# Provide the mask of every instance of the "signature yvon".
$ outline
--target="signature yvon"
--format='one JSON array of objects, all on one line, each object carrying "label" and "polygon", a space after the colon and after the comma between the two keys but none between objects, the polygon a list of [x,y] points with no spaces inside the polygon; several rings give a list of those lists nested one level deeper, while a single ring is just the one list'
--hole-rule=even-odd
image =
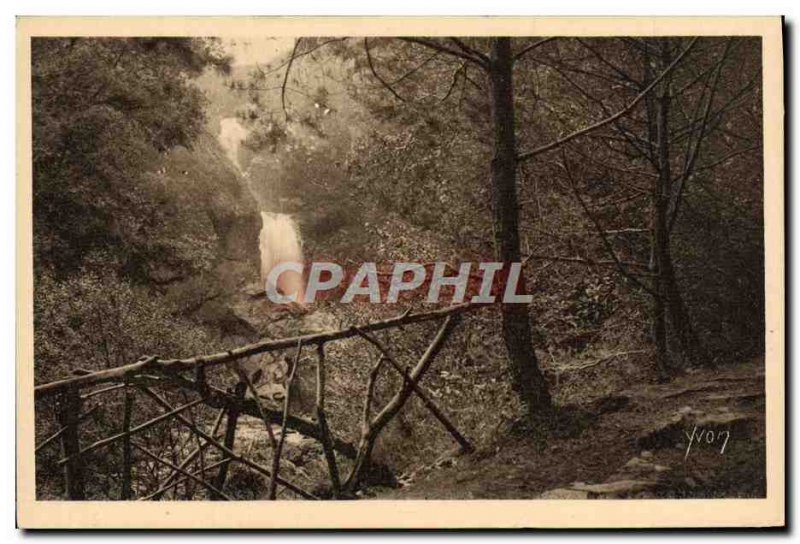
[{"label": "signature yvon", "polygon": [[693,444],[700,444],[705,443],[709,445],[721,443],[720,454],[724,454],[727,445],[730,437],[730,431],[728,430],[714,432],[713,430],[707,429],[700,429],[695,425],[691,433],[685,432],[686,436],[689,440],[684,459],[687,459],[692,448]]}]

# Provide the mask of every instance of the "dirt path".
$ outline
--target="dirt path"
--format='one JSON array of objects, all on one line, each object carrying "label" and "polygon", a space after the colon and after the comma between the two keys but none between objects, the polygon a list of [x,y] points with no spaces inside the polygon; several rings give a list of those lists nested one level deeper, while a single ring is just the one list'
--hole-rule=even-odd
[{"label": "dirt path", "polygon": [[562,436],[549,439],[546,445],[535,445],[527,438],[510,432],[495,444],[468,456],[449,457],[406,478],[404,487],[377,493],[375,499],[475,499],[669,497],[757,497],[765,495],[764,360],[754,360],[721,370],[703,370],[682,376],[667,384],[642,385],[622,392],[617,396],[574,411],[571,428],[562,430]]}]

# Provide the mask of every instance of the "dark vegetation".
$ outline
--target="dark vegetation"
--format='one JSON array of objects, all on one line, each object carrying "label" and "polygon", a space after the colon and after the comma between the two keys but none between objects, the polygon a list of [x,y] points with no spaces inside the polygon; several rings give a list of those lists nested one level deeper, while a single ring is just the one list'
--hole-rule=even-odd
[{"label": "dark vegetation", "polygon": [[[764,354],[764,318],[760,43],[756,38],[694,38],[512,39],[298,39],[286,57],[261,66],[231,67],[219,41],[191,39],[38,39],[33,41],[35,344],[36,385],[81,371],[117,367],[147,355],[187,357],[303,332],[316,325],[332,329],[399,315],[404,308],[319,302],[309,318],[287,316],[248,294],[257,279],[258,210],[288,213],[298,220],[308,259],[340,262],[525,261],[525,288],[535,296],[532,306],[507,305],[465,315],[424,380],[425,389],[479,449],[474,473],[484,464],[515,464],[512,458],[491,460],[506,440],[535,467],[548,457],[561,476],[519,488],[526,497],[590,476],[577,460],[600,431],[592,414],[609,394],[702,373],[706,377]],[[326,411],[333,434],[354,445],[360,440],[364,388],[379,353],[361,340],[329,344]],[[377,465],[389,465],[395,476],[376,475],[383,483],[414,472],[456,445],[414,396],[380,436],[371,455]],[[84,476],[92,497],[142,497],[157,490],[171,471],[141,452],[117,445],[91,453]],[[289,445],[281,476],[313,487],[327,476],[321,445]],[[131,396],[122,389],[92,414],[83,446],[120,430]],[[137,443],[176,465],[200,442],[184,431],[163,428]],[[433,336],[433,326],[417,325],[376,335],[410,366]],[[249,176],[242,178],[216,143],[219,119],[236,116],[251,133],[239,157]],[[226,490],[233,499],[267,497],[269,479],[237,464],[228,469]],[[58,448],[47,448],[37,455],[38,494],[45,499],[62,496]],[[314,355],[310,347],[302,357],[292,395],[299,414],[314,415]],[[614,435],[591,466],[597,481],[605,480],[636,448]],[[253,415],[238,440],[262,466],[272,462],[263,427]],[[402,387],[403,378],[384,369],[375,387],[376,404],[384,404]],[[295,350],[253,361],[286,382]],[[57,431],[52,404],[38,403],[37,437],[40,441]],[[137,397],[132,426],[157,416],[164,408],[148,397]],[[176,498],[207,498],[215,495],[189,479],[168,492]],[[722,483],[714,494],[762,494],[758,483],[744,491]],[[211,427],[215,413],[197,408],[188,411],[194,421]],[[164,396],[174,407],[191,401],[184,393],[169,391]],[[218,386],[233,389],[236,377],[219,371]],[[126,456],[137,458],[135,476],[121,472]],[[680,484],[672,493],[701,497],[703,491]],[[636,414],[656,403],[661,397],[638,399]],[[218,458],[199,454],[202,473]],[[337,456],[344,475],[353,460]],[[281,398],[266,403],[279,412]],[[502,487],[498,496],[518,496]]]}]

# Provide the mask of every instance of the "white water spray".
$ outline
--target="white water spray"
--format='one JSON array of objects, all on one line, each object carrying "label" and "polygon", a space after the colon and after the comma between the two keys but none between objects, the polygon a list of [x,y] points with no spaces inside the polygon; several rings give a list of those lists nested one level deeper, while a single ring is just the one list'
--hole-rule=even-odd
[{"label": "white water spray", "polygon": [[[259,237],[261,260],[261,281],[265,286],[270,271],[277,265],[285,263],[297,263],[302,271],[302,248],[299,232],[296,224],[291,217],[285,214],[262,212],[262,229]],[[292,270],[287,270],[279,275],[275,287],[281,293],[290,297],[299,302],[303,301],[303,279],[302,274]]]}]

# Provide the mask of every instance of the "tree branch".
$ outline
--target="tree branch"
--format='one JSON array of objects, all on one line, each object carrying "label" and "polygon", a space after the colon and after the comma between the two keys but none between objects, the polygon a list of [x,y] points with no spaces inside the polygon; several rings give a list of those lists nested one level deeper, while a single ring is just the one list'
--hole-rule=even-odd
[{"label": "tree branch", "polygon": [[678,64],[693,47],[698,38],[695,37],[679,56],[636,97],[626,106],[616,113],[604,119],[552,142],[529,151],[517,155],[517,160],[521,162],[532,158],[538,155],[554,149],[568,142],[614,122],[628,113],[652,91],[659,82],[675,68]]},{"label": "tree branch", "polygon": [[733,151],[718,159],[710,163],[697,166],[694,171],[699,172],[715,168],[717,166],[737,156],[754,151],[760,150],[762,148],[759,146],[752,146],[746,148],[740,149]]},{"label": "tree branch", "polygon": [[623,80],[628,82],[641,90],[643,83],[635,79],[626,72],[601,55],[596,49],[590,45],[583,39],[577,37],[577,40],[583,47],[587,49],[602,63],[607,66]]},{"label": "tree branch", "polygon": [[488,56],[476,49],[468,46],[465,42],[455,37],[450,37],[449,40],[456,44],[464,53],[474,56],[481,61],[487,64],[491,62]]},{"label": "tree branch", "polygon": [[[561,262],[580,264],[591,266],[618,266],[617,261],[609,260],[596,260],[589,258],[552,256],[548,256],[537,254],[531,254],[526,257],[526,259],[534,259],[546,261]],[[633,267],[648,270],[648,264],[623,261],[619,262],[627,267]],[[637,272],[637,275],[649,275],[640,273]]]},{"label": "tree branch", "polygon": [[402,75],[398,77],[390,82],[391,86],[401,82],[409,77],[418,71],[437,57],[441,53],[438,51],[434,51],[432,54],[420,63],[415,66]]},{"label": "tree branch", "polygon": [[445,102],[451,95],[457,84],[459,74],[463,73],[466,78],[466,68],[467,64],[464,61],[454,72],[452,78],[451,84],[448,89],[444,97],[440,99],[440,102]]},{"label": "tree branch", "polygon": [[293,50],[287,64],[286,69],[281,87],[281,103],[287,122],[290,116],[287,108],[285,98],[286,89],[290,72],[294,61],[297,55],[297,51],[301,40],[301,38],[297,38],[294,42]]},{"label": "tree branch", "polygon": [[288,59],[272,69],[266,71],[260,70],[262,77],[276,72],[295,60],[304,56],[308,55],[325,46],[331,43],[340,42],[344,41],[348,38],[338,38],[327,40],[312,47],[305,51],[293,55]]},{"label": "tree branch", "polygon": [[487,69],[488,65],[481,59],[457,49],[453,49],[434,41],[425,38],[407,37],[400,37],[399,40],[409,43],[420,45],[454,56],[464,59],[475,64],[483,69]]},{"label": "tree branch", "polygon": [[373,64],[368,42],[368,38],[366,36],[364,39],[364,47],[369,68],[372,74],[381,84],[384,87],[397,99],[402,102],[405,102],[405,99],[396,92],[393,87],[382,78],[377,72]]},{"label": "tree branch", "polygon": [[655,297],[658,296],[656,292],[628,271],[622,262],[616,254],[612,244],[606,235],[601,225],[591,212],[578,191],[577,184],[572,175],[565,155],[563,159],[563,167],[569,181],[572,190],[581,207],[594,226],[607,252],[616,265],[618,271],[636,285]]},{"label": "tree branch", "polygon": [[687,148],[683,170],[678,180],[677,189],[673,198],[672,207],[668,222],[668,232],[671,232],[677,219],[683,194],[687,181],[693,170],[702,144],[705,137],[710,113],[718,85],[721,72],[731,47],[731,39],[729,38],[718,64],[716,71],[709,87],[709,95],[704,108],[701,121],[695,141],[694,146],[691,145],[691,132],[687,144]]},{"label": "tree branch", "polygon": [[[557,66],[550,63],[539,62],[554,70],[583,96],[589,100],[597,104],[600,108],[603,114],[608,117],[612,115],[602,100],[592,95]],[[633,147],[639,154],[655,165],[654,158],[650,155],[649,150],[643,149],[634,139],[636,136],[629,131],[620,123],[619,118],[613,121],[614,127],[620,132],[627,143]]]},{"label": "tree branch", "polygon": [[513,56],[513,61],[515,62],[531,51],[532,51],[547,43],[556,39],[555,37],[548,37],[535,42],[525,47]]}]

